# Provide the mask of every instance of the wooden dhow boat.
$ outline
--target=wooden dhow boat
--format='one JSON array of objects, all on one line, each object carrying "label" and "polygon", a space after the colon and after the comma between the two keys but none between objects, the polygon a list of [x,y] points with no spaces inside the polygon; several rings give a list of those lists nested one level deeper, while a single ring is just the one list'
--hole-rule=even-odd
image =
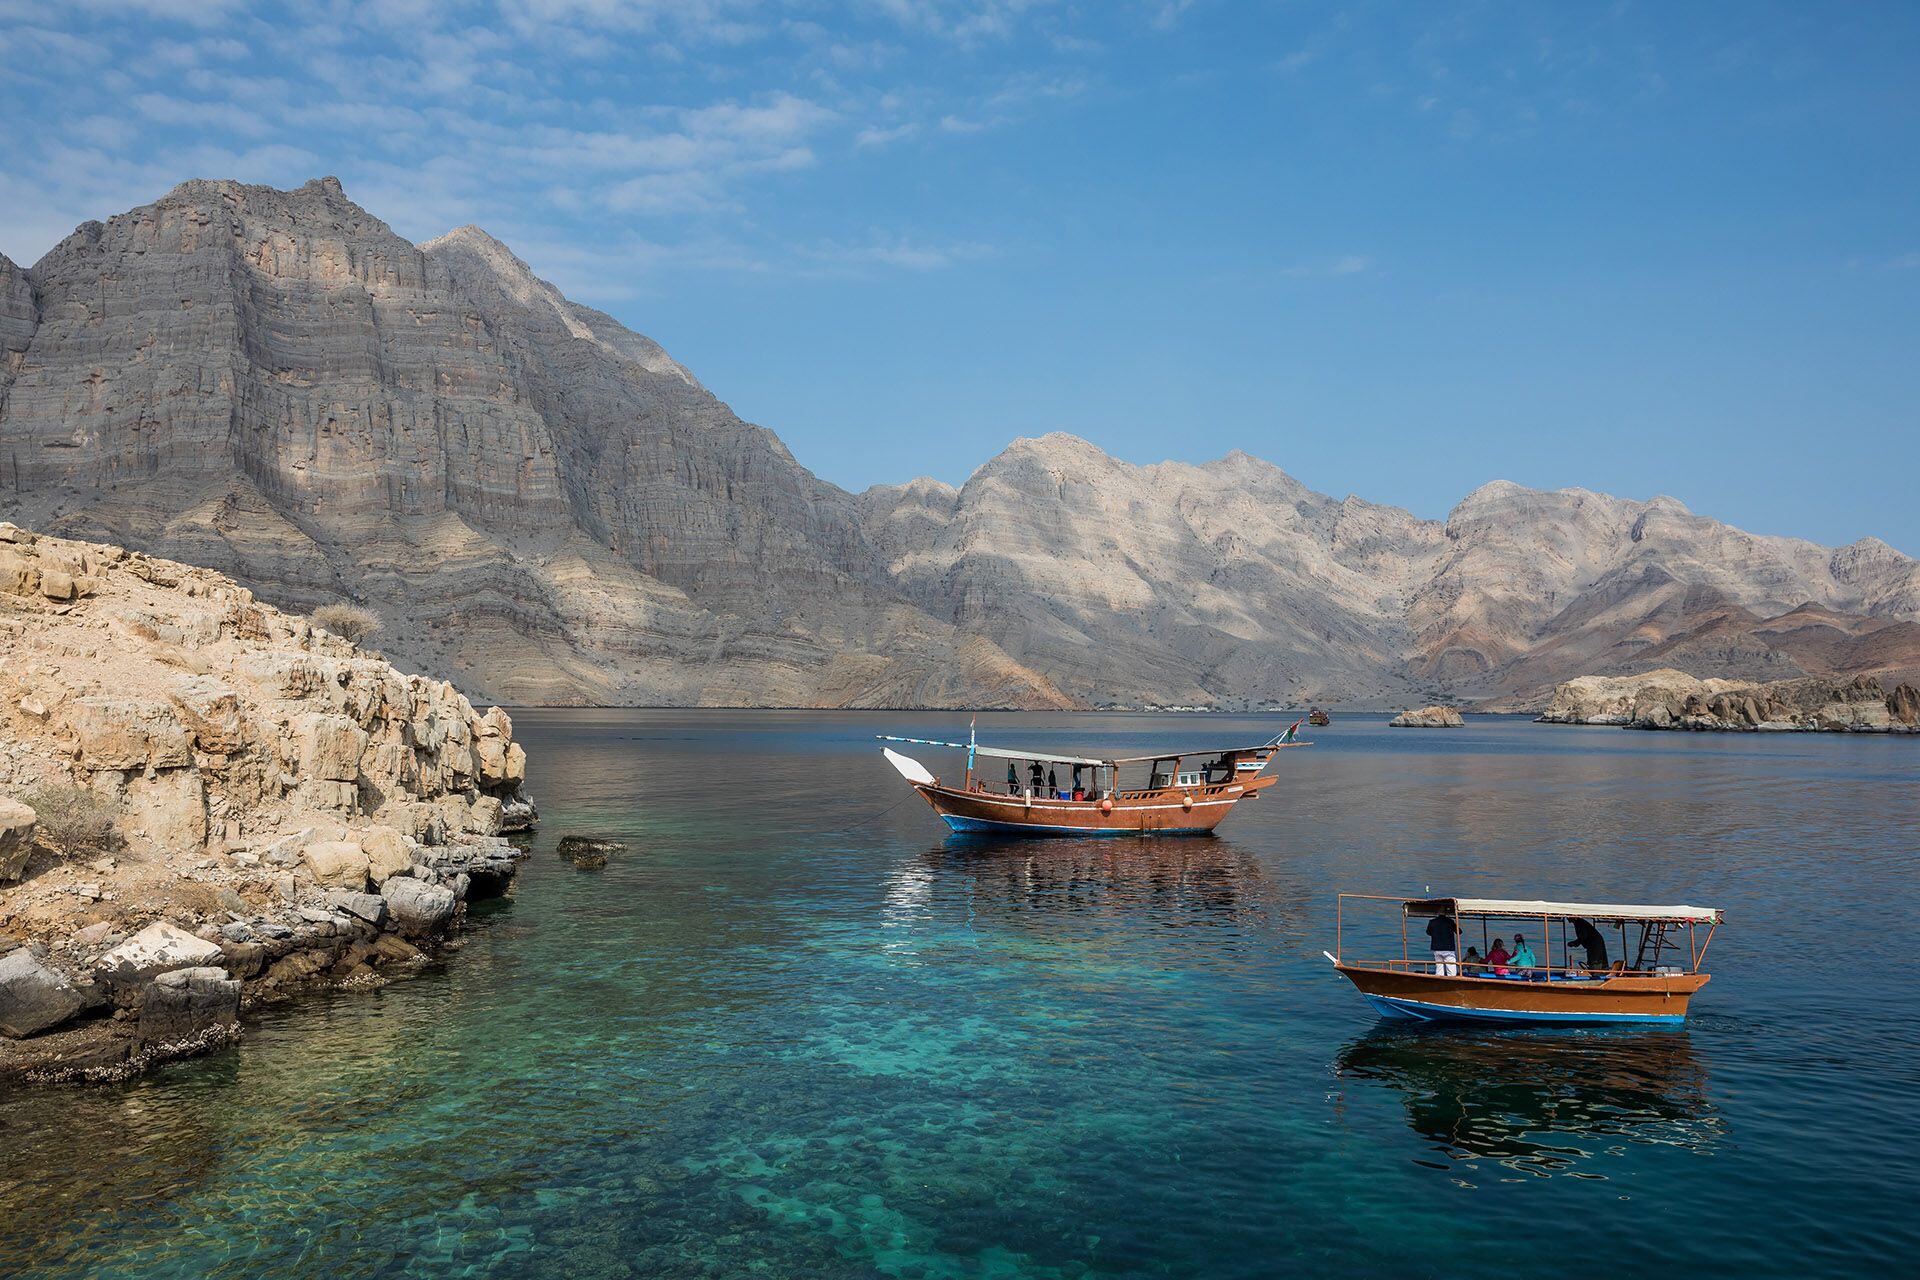
[{"label": "wooden dhow boat", "polygon": [[[880,741],[955,749],[967,752],[964,776],[958,784],[945,783],[917,760],[887,747],[882,754],[954,832],[1038,836],[1208,833],[1238,804],[1252,799],[1278,779],[1261,776],[1268,763],[1282,748],[1310,745],[1296,740],[1299,721],[1279,736],[1255,745],[1121,757],[1075,756],[1041,748],[1006,748],[977,744],[971,729],[967,743],[876,735]],[[981,760],[1007,763],[1004,780],[975,770]]]},{"label": "wooden dhow boat", "polygon": [[[1341,893],[1336,910],[1336,950],[1323,953],[1383,1016],[1413,1020],[1521,1024],[1682,1023],[1692,998],[1710,979],[1700,966],[1723,914],[1712,908],[1461,898],[1400,898]],[[1400,909],[1400,958],[1354,959],[1346,956],[1348,902],[1396,902]],[[1539,944],[1531,964],[1494,963],[1492,943],[1537,927]],[[1428,958],[1416,958],[1409,944],[1410,923],[1426,920],[1419,943]],[[1617,933],[1620,958],[1610,958],[1607,941]],[[1452,938],[1451,948],[1433,945]],[[1558,964],[1553,943],[1558,930]]]}]

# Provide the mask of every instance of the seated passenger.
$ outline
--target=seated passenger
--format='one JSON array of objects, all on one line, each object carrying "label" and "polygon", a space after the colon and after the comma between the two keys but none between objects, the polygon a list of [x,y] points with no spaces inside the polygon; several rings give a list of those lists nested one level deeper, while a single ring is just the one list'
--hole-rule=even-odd
[{"label": "seated passenger", "polygon": [[1507,977],[1512,957],[1506,948],[1503,939],[1495,938],[1486,956],[1486,961],[1495,976]]},{"label": "seated passenger", "polygon": [[1477,948],[1469,946],[1462,962],[1462,972],[1468,976],[1484,976],[1484,962]]},{"label": "seated passenger", "polygon": [[1539,964],[1535,953],[1522,934],[1516,932],[1511,960],[1511,964],[1520,975],[1531,978],[1545,976],[1532,972]]}]

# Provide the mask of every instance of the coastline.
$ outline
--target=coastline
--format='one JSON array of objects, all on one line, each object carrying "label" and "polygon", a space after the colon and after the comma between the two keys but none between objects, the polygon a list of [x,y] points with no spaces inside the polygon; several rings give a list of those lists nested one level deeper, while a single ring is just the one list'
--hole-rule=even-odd
[{"label": "coastline", "polygon": [[373,985],[453,948],[469,901],[507,894],[525,850],[509,838],[539,822],[522,789],[527,759],[503,710],[480,711],[448,683],[402,672],[346,635],[267,606],[221,574],[100,544],[45,537],[0,522],[0,1080],[109,1080],[237,1038],[243,1011],[317,986]]}]

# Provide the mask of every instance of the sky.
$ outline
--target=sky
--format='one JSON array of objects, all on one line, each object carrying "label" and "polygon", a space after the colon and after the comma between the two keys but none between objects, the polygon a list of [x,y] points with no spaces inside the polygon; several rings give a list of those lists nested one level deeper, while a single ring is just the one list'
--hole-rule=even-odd
[{"label": "sky", "polygon": [[1840,544],[1871,534],[1920,555],[1920,4],[1229,3],[1221,0],[544,0],[237,3],[232,0],[0,0],[0,252],[28,265],[80,223],[149,202],[190,176],[294,185],[324,173],[409,240],[478,222],[571,296],[658,340],[743,417],[771,428],[820,476],[851,489],[931,475],[956,484],[1015,437],[1068,430],[1129,461],[1206,460],[1242,447],[1336,497],[1354,493],[1435,518],[1489,479],[1677,499],[1747,529]]}]

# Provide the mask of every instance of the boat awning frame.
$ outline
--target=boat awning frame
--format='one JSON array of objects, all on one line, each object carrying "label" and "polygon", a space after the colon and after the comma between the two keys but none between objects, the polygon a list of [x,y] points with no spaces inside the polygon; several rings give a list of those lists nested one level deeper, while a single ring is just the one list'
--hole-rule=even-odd
[{"label": "boat awning frame", "polygon": [[1610,921],[1678,922],[1693,924],[1719,924],[1723,917],[1719,909],[1680,905],[1671,906],[1464,898],[1411,898],[1403,900],[1407,914],[1425,916],[1449,915],[1467,917],[1534,918],[1543,916],[1574,917]]},{"label": "boat awning frame", "polygon": [[[995,747],[979,744],[971,748],[977,757],[997,759],[1063,764],[1072,766],[1103,767],[1145,763],[1203,756],[1224,756],[1236,753],[1249,753],[1283,745],[1307,745],[1268,743],[1214,749],[1169,751],[1140,756],[1097,759],[1060,754],[1048,749],[1022,749]],[[876,735],[877,740],[949,748],[965,751],[969,749],[969,743],[918,739],[886,735]]]}]

